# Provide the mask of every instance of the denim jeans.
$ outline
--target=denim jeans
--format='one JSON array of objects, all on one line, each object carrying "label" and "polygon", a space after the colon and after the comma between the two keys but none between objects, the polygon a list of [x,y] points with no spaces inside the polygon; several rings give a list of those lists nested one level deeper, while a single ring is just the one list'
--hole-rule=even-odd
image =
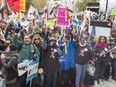
[{"label": "denim jeans", "polygon": [[113,58],[111,64],[112,66],[112,78],[115,78],[116,80],[116,58],[114,60]]},{"label": "denim jeans", "polygon": [[83,82],[87,68],[88,68],[88,64],[81,65],[79,64],[75,64],[76,72],[76,83],[75,81],[76,85],[76,86]]},{"label": "denim jeans", "polygon": [[44,87],[56,87],[57,76],[57,72],[52,72],[54,73],[46,73],[44,77]]},{"label": "denim jeans", "polygon": [[105,78],[104,77],[104,73],[106,65],[104,63],[100,62],[95,62],[95,69],[94,80],[97,80]]}]

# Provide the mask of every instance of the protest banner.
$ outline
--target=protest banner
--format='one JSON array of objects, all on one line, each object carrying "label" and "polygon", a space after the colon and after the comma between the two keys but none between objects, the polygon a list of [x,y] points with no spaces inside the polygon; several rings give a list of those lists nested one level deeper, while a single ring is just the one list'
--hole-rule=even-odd
[{"label": "protest banner", "polygon": [[24,63],[19,63],[18,66],[18,76],[22,76],[25,72],[26,74],[29,64],[29,62],[22,62]]},{"label": "protest banner", "polygon": [[27,76],[26,83],[27,83],[33,79],[33,78],[37,76],[38,66],[38,60],[36,60],[31,62],[30,61],[28,68]]},{"label": "protest banner", "polygon": [[112,26],[112,22],[108,22],[96,21],[90,21],[90,27],[88,31],[90,34],[93,34],[99,37],[100,36],[104,36],[109,37],[110,35],[111,30]]},{"label": "protest banner", "polygon": [[58,26],[62,26],[69,27],[70,25],[70,20],[66,20],[66,8],[60,8],[62,7],[58,8],[58,14],[56,24]]},{"label": "protest banner", "polygon": [[55,20],[53,19],[49,20],[47,20],[46,23],[47,27],[49,25],[50,26],[54,26],[55,22]]}]

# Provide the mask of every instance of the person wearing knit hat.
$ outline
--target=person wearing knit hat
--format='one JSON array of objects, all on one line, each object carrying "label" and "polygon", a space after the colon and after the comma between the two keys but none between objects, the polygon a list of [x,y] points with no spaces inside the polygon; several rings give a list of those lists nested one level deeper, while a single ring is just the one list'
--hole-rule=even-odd
[{"label": "person wearing knit hat", "polygon": [[6,41],[0,40],[0,51],[5,51],[5,49],[10,45],[8,44],[12,44],[12,40],[10,38],[6,38]]},{"label": "person wearing knit hat", "polygon": [[18,49],[17,45],[13,44],[11,44],[9,45],[10,51],[14,51],[18,50]]},{"label": "person wearing knit hat", "polygon": [[42,47],[45,52],[44,57],[44,62],[43,60],[44,67],[43,65],[44,72],[46,72],[44,75],[44,85],[43,83],[44,86],[42,87],[51,87],[49,86],[53,87],[56,87],[57,77],[57,73],[59,70],[59,66],[60,66],[58,61],[60,60],[58,60],[59,58],[57,57],[61,56],[62,53],[58,46],[56,44],[56,39],[52,37],[49,39],[49,43],[47,43],[47,41],[42,42]]},{"label": "person wearing knit hat", "polygon": [[16,70],[17,68],[17,64],[19,63],[18,60],[17,56],[17,52],[16,49],[17,51],[17,46],[13,44],[11,44],[5,49],[5,53],[2,53],[0,56],[1,57],[2,71],[3,72],[2,75],[4,78],[6,83],[6,87],[11,87],[12,84],[12,87],[16,87],[16,81],[18,74]]}]

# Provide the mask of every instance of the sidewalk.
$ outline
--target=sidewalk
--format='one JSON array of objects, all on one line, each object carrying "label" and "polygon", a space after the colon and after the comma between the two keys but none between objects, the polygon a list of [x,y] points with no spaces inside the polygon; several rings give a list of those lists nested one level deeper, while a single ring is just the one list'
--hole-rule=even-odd
[{"label": "sidewalk", "polygon": [[[96,87],[116,87],[116,81],[112,80],[108,80],[110,81],[104,81],[103,84],[105,85],[100,85],[100,84]],[[96,86],[91,86],[94,87]]]}]

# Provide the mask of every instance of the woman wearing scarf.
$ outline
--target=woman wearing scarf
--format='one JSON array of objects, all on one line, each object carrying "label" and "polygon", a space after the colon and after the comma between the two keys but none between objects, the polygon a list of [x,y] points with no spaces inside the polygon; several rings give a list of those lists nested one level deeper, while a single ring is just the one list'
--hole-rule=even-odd
[{"label": "woman wearing scarf", "polygon": [[74,50],[73,46],[71,42],[71,39],[67,40],[67,39],[64,35],[61,39],[60,43],[58,45],[60,48],[62,52],[62,56],[60,58],[60,62],[61,60],[60,64],[61,76],[61,80],[62,86],[65,82],[69,82],[67,83],[72,84],[71,79],[72,81],[73,76],[71,74],[71,69],[74,68]]},{"label": "woman wearing scarf", "polygon": [[92,53],[91,48],[86,42],[85,38],[81,38],[79,42],[77,38],[72,38],[72,42],[74,47],[75,47],[76,51],[75,56],[75,61],[76,75],[76,80],[75,84],[76,82],[76,87],[85,87],[83,82],[85,75],[88,65],[88,63],[92,56],[91,53],[92,55],[91,51]]},{"label": "woman wearing scarf", "polygon": [[97,87],[98,85],[98,80],[100,84],[103,85],[103,82],[102,81],[104,77],[105,66],[109,63],[109,60],[110,56],[109,58],[108,53],[106,53],[108,50],[107,42],[107,38],[104,36],[100,36],[97,43],[95,45],[93,49],[93,50],[95,57],[95,69],[96,69],[94,77],[94,85]]}]

